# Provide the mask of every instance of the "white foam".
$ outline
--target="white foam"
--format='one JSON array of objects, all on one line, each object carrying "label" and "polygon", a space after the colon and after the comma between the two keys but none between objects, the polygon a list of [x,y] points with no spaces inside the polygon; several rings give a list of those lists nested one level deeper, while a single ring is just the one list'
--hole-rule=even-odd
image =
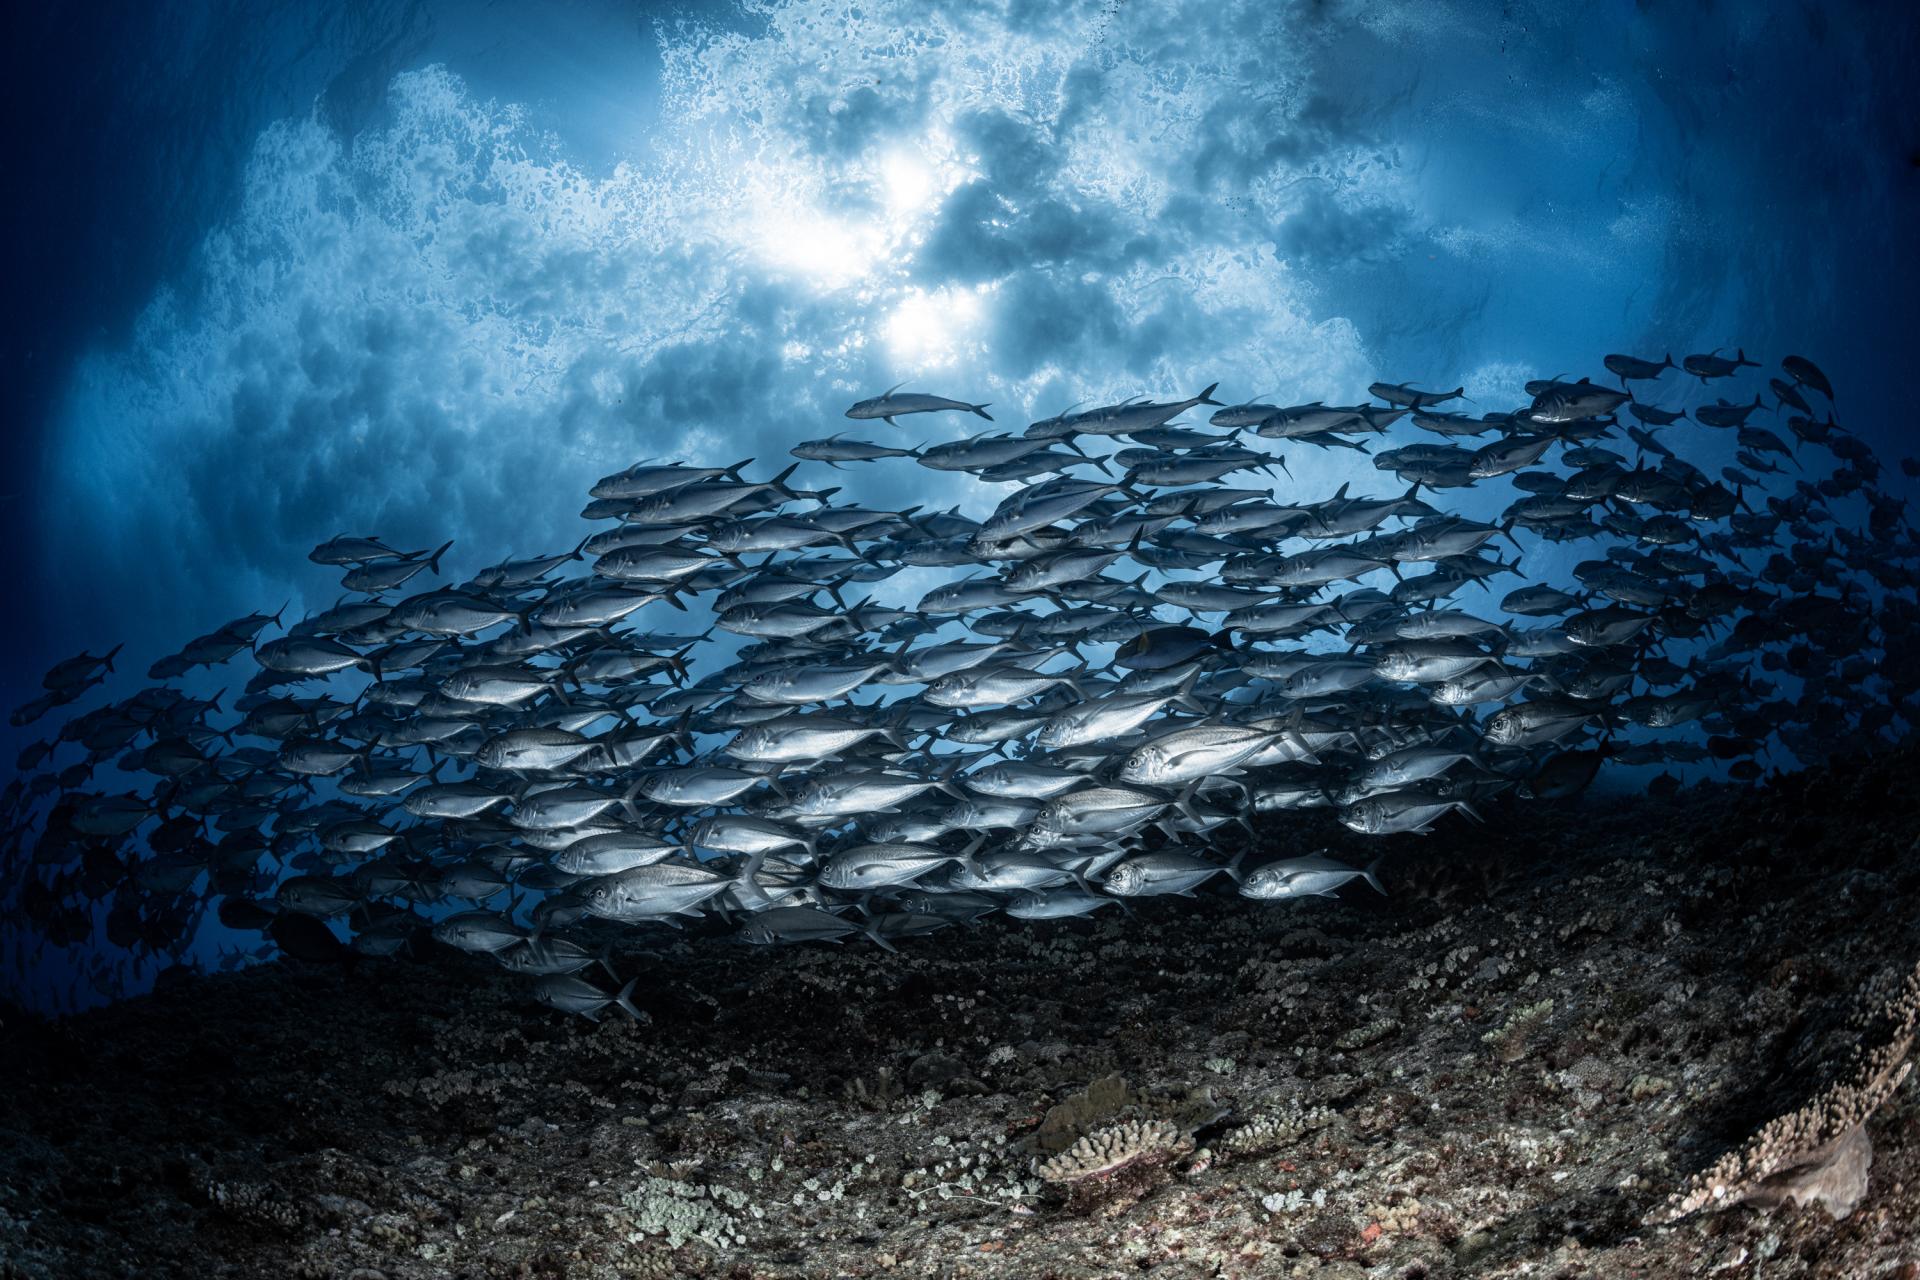
[{"label": "white foam", "polygon": [[[641,457],[769,458],[837,421],[848,400],[929,372],[914,388],[990,402],[1003,425],[1083,397],[1188,394],[1196,379],[1251,392],[1301,380],[1352,396],[1373,374],[1352,326],[1316,317],[1256,223],[1227,218],[1170,225],[1162,208],[1216,106],[1241,89],[1224,45],[1189,75],[1169,76],[1147,19],[1048,18],[1015,32],[974,11],[908,20],[920,6],[771,6],[758,38],[680,25],[663,34],[662,130],[645,160],[587,173],[533,111],[475,98],[452,70],[432,66],[396,77],[379,124],[345,139],[314,118],[279,122],[257,139],[232,219],[208,232],[190,273],[154,298],[126,344],[92,351],[75,367],[49,461],[48,541],[60,572],[85,567],[116,611],[142,610],[180,630],[294,592],[311,608],[332,602],[332,580],[304,563],[306,549],[343,529],[421,543],[456,536],[456,569],[573,544],[585,485]],[[1062,336],[1056,378],[1032,375],[1033,336],[992,281],[941,279],[917,260],[953,191],[996,160],[965,139],[981,119],[1005,120],[1031,154],[1037,193],[1103,233],[1088,255],[1029,268],[1092,293],[1128,325],[1159,326],[1148,356],[1093,333]],[[1070,106],[1069,73],[1096,62],[1112,71],[1096,110]],[[865,494],[854,471],[846,495],[882,502],[957,498],[957,481],[929,475],[922,495]],[[834,134],[834,120],[870,110],[868,133]]]}]

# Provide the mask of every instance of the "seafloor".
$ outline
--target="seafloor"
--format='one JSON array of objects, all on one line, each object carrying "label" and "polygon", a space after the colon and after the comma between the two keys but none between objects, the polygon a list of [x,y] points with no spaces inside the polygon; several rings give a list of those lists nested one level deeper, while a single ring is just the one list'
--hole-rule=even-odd
[{"label": "seafloor", "polygon": [[[1340,901],[1147,900],[1132,915],[1031,925],[1003,920],[905,943],[899,956],[863,944],[751,950],[722,939],[645,935],[652,949],[619,959],[651,1021],[591,1023],[532,1005],[523,979],[450,952],[334,970],[282,963],[199,980],[53,1025],[8,1011],[0,1040],[0,1277],[1012,1277],[1875,1276],[1920,1275],[1920,1088],[1909,1082],[1868,1125],[1876,1150],[1867,1199],[1839,1223],[1820,1210],[1732,1210],[1658,1228],[1640,1222],[1682,1179],[1827,1084],[1856,1036],[1847,1020],[1920,960],[1919,752],[1909,750],[1785,778],[1766,789],[1495,809],[1487,823],[1372,844],[1318,821],[1268,824],[1262,839],[1277,854],[1326,846],[1356,860],[1387,849],[1388,899],[1352,885]],[[1068,1194],[1036,1175],[1035,1162],[1090,1129],[1130,1118],[1168,1120],[1171,1152]]]}]

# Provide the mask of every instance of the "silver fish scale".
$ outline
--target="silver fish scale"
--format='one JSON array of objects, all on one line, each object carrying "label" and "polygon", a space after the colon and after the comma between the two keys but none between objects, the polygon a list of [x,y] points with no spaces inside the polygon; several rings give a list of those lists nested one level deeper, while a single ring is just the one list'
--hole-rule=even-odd
[{"label": "silver fish scale", "polygon": [[819,880],[826,887],[847,890],[863,890],[915,880],[935,867],[960,859],[962,855],[925,845],[907,844],[866,844],[834,854],[821,869]]}]

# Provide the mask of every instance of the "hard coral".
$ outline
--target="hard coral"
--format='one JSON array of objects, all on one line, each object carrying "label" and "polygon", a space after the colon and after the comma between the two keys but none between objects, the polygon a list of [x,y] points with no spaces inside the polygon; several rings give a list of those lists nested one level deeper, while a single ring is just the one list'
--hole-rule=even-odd
[{"label": "hard coral", "polygon": [[1748,1143],[1691,1180],[1646,1221],[1668,1223],[1702,1210],[1747,1202],[1770,1208],[1790,1203],[1800,1207],[1819,1202],[1835,1220],[1847,1217],[1866,1194],[1872,1150],[1864,1123],[1896,1091],[1912,1069],[1908,1057],[1920,1027],[1920,968],[1918,964],[1881,1012],[1891,1029],[1886,1039],[1871,1051],[1858,1047],[1843,1078],[1804,1107],[1768,1123]]},{"label": "hard coral", "polygon": [[1296,1099],[1281,1107],[1255,1116],[1226,1135],[1220,1142],[1221,1149],[1233,1156],[1250,1156],[1263,1154],[1289,1145],[1307,1133],[1327,1126],[1333,1122],[1334,1112],[1323,1106],[1308,1108]]},{"label": "hard coral", "polygon": [[1067,1191],[1070,1207],[1082,1213],[1103,1207],[1112,1212],[1143,1196],[1163,1175],[1167,1164],[1193,1150],[1193,1139],[1172,1121],[1156,1120],[1124,1122],[1086,1135],[1064,1152],[1038,1165],[1041,1178]]},{"label": "hard coral", "polygon": [[1039,1127],[1029,1140],[1032,1149],[1041,1155],[1054,1155],[1066,1151],[1101,1124],[1117,1120],[1124,1111],[1138,1105],[1142,1099],[1119,1074],[1112,1074],[1089,1082],[1086,1088],[1070,1096],[1047,1111]]}]

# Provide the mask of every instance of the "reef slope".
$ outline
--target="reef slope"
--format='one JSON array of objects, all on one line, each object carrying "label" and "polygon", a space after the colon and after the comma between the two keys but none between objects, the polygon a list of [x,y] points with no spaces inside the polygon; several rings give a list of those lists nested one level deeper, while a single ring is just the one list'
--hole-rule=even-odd
[{"label": "reef slope", "polygon": [[[888,954],[868,944],[752,950],[721,938],[661,935],[653,950],[613,958],[650,1020],[589,1022],[535,1007],[512,974],[449,951],[334,970],[289,962],[166,983],[157,993],[52,1025],[8,1010],[0,1046],[0,1277],[64,1277],[1169,1276],[1913,1276],[1920,1268],[1920,1107],[1911,1081],[1868,1124],[1876,1152],[1865,1202],[1839,1223],[1820,1210],[1732,1210],[1655,1228],[1641,1223],[1686,1177],[1828,1084],[1859,1032],[1848,1024],[1920,961],[1919,753],[1910,749],[1741,790],[1697,789],[1670,801],[1616,797],[1490,811],[1488,823],[1388,841],[1385,900],[1356,883],[1337,901],[1150,900],[1128,917],[949,929]],[[1382,850],[1327,823],[1292,821],[1262,829],[1266,850],[1364,858]],[[1042,1179],[1049,1169],[1105,1168],[1074,1183]]]}]

